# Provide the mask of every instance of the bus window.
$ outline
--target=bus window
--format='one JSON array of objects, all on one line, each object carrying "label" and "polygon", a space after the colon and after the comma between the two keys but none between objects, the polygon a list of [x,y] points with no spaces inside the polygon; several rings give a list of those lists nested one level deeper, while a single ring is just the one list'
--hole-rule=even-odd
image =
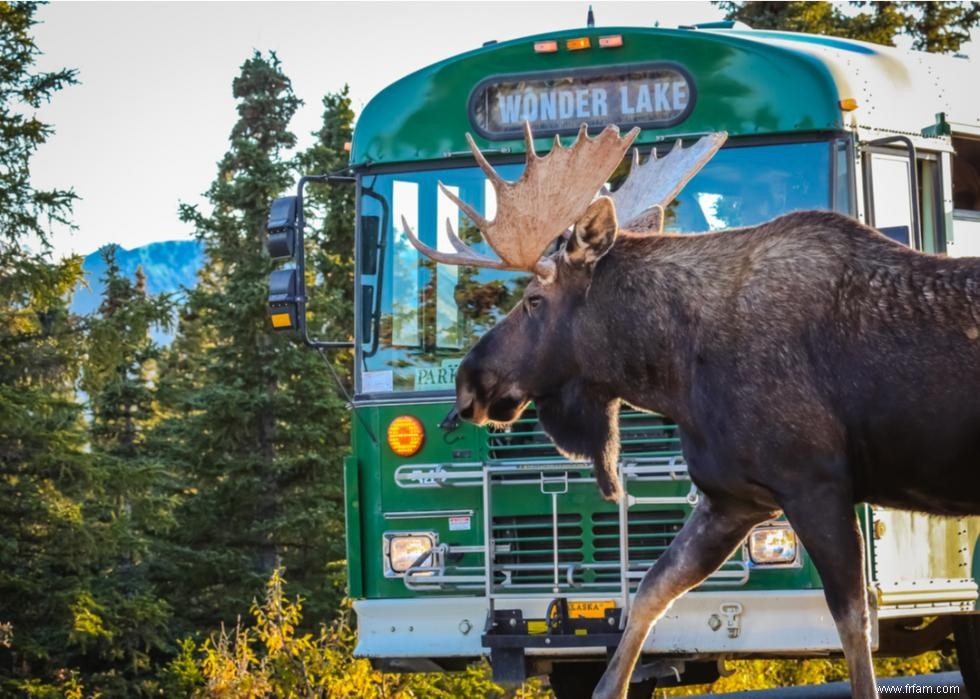
[{"label": "bus window", "polygon": [[392,268],[394,272],[391,285],[392,295],[391,320],[392,324],[392,345],[414,347],[419,344],[418,276],[415,271],[418,265],[419,254],[409,242],[402,224],[403,218],[414,230],[418,230],[419,213],[418,208],[418,183],[395,179],[392,183],[392,206],[395,237],[393,246],[394,256]]},{"label": "bus window", "polygon": [[853,184],[854,180],[853,155],[850,139],[837,139],[833,145],[834,160],[833,183],[834,190],[833,203],[833,209],[838,212],[854,216],[856,211],[855,190]]},{"label": "bus window", "polygon": [[952,140],[955,153],[952,160],[953,212],[953,237],[948,243],[948,254],[955,256],[980,256],[980,139],[953,136]]},{"label": "bus window", "polygon": [[[530,278],[525,274],[489,269],[436,264],[421,256],[411,245],[403,229],[402,215],[424,243],[442,250],[452,251],[445,229],[447,217],[462,240],[484,254],[493,255],[474,225],[437,186],[438,181],[490,220],[497,214],[494,192],[481,170],[472,166],[370,174],[361,183],[389,205],[390,218],[374,200],[362,199],[362,231],[366,221],[386,220],[381,240],[387,240],[376,264],[362,267],[360,278],[360,356],[359,393],[436,390],[449,391],[454,389],[455,368],[469,347],[515,305]],[[802,209],[829,209],[832,204],[832,160],[835,144],[825,141],[740,147],[721,150],[686,186],[677,200],[669,206],[666,227],[668,231],[695,233],[761,223],[781,214]],[[498,165],[497,170],[504,179],[515,181],[523,172],[523,163]],[[378,311],[376,319],[369,305],[373,299]]]},{"label": "bus window", "polygon": [[696,233],[756,225],[788,212],[811,209],[829,209],[831,204],[830,181],[831,146],[826,142],[814,142],[725,149],[718,152],[707,166],[687,184],[675,201],[668,208],[664,229],[671,232]]}]

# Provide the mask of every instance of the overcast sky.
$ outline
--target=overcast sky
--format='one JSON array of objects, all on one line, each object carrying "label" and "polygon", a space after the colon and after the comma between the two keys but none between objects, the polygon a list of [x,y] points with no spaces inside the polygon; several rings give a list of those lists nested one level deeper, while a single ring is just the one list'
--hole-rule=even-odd
[{"label": "overcast sky", "polygon": [[[55,231],[56,251],[88,253],[111,241],[129,248],[155,241],[191,237],[190,228],[177,220],[177,202],[202,203],[237,116],[230,84],[253,49],[276,51],[297,95],[306,102],[291,124],[303,147],[309,145],[320,121],[322,96],[349,83],[356,112],[386,85],[415,70],[452,55],[479,47],[482,43],[585,25],[588,2],[340,2],[100,3],[55,1],[37,11],[36,43],[44,53],[38,61],[40,69],[77,68],[80,84],[61,91],[39,116],[57,131],[32,162],[34,181],[39,188],[70,187],[81,197],[74,209],[75,232]],[[627,25],[668,27],[722,18],[722,13],[708,2],[594,2],[597,26]]]}]

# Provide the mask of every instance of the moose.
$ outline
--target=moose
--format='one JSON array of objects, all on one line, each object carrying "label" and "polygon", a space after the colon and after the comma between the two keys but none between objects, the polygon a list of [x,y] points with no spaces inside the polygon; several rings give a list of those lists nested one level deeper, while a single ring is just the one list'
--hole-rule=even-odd
[{"label": "moose", "polygon": [[[818,569],[847,662],[855,698],[878,697],[873,670],[862,538],[853,506],[862,502],[938,515],[980,515],[980,258],[946,258],[915,252],[844,215],[825,211],[793,212],[758,226],[697,235],[663,234],[664,211],[679,191],[725,142],[726,134],[714,134],[641,165],[636,150],[627,182],[609,195],[604,186],[640,132],[636,128],[623,138],[613,124],[591,139],[584,124],[571,147],[556,141],[548,156],[537,156],[530,127],[526,123],[527,165],[517,182],[503,181],[468,135],[473,155],[497,192],[497,216],[489,222],[447,188],[442,189],[475,223],[499,260],[471,249],[447,226],[454,254],[426,247],[403,220],[411,244],[436,262],[533,272],[520,303],[474,345],[457,370],[455,411],[474,424],[513,422],[533,400],[543,428],[569,458],[591,460],[602,496],[615,501],[624,496],[618,477],[618,413],[621,403],[670,416],[677,424],[690,477],[704,496],[674,540],[642,579],[616,652],[593,695],[595,699],[623,698],[647,633],[673,602],[723,564],[754,526],[784,512]],[[558,250],[544,252],[560,238]]]}]

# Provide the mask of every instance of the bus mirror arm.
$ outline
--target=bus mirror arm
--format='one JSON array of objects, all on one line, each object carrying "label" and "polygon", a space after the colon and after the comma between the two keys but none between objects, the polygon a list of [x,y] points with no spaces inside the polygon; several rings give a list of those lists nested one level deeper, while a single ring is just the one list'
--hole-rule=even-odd
[{"label": "bus mirror arm", "polygon": [[295,263],[298,288],[297,293],[297,328],[303,341],[307,346],[317,349],[350,349],[354,347],[353,341],[329,341],[311,338],[308,333],[305,314],[307,297],[306,290],[304,233],[305,229],[305,219],[303,203],[303,192],[307,183],[339,184],[349,184],[355,182],[355,177],[345,174],[348,170],[343,170],[338,172],[321,175],[304,176],[300,178],[297,187],[296,222],[296,233],[297,237]]},{"label": "bus mirror arm", "polygon": [[[348,174],[349,170],[342,170],[334,173],[301,177],[297,186],[295,213],[295,259],[296,295],[296,329],[306,345],[317,350],[349,407],[353,407],[352,397],[322,350],[335,349],[350,349],[354,347],[353,341],[326,341],[309,337],[305,315],[307,298],[305,276],[305,246],[304,242],[305,220],[303,202],[303,192],[307,183],[338,184],[353,184],[357,180]],[[354,410],[354,416],[374,444],[378,445],[378,440],[368,424],[358,412]]]}]

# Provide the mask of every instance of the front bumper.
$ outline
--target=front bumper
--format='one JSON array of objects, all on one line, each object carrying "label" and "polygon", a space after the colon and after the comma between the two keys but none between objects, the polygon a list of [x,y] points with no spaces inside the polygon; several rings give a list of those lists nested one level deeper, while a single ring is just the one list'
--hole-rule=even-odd
[{"label": "front bumper", "polygon": [[[681,597],[657,623],[643,647],[646,653],[692,656],[788,655],[809,656],[842,651],[839,638],[821,589],[797,591],[778,591],[691,592]],[[490,609],[487,599],[482,597],[433,597],[406,599],[363,600],[353,603],[358,619],[358,643],[355,656],[374,658],[471,658],[489,655],[490,650],[482,645]],[[514,597],[495,599],[495,610],[520,610],[525,618],[544,618],[550,599]],[[599,645],[573,648],[529,647],[524,650],[527,655],[554,656],[606,655],[606,646]],[[877,623],[872,623],[875,647],[877,643]]]}]

